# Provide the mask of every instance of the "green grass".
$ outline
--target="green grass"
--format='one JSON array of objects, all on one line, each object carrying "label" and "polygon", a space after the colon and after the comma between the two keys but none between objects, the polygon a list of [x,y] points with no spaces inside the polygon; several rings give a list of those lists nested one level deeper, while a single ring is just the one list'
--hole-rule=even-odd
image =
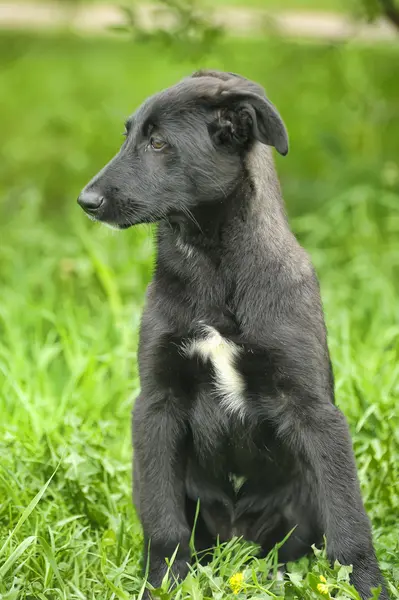
[{"label": "green grass", "polygon": [[[0,432],[0,597],[4,600],[101,600],[126,599],[138,594],[143,583],[140,574],[141,530],[131,504],[130,410],[138,387],[136,368],[136,337],[145,286],[150,277],[154,249],[149,228],[140,228],[115,235],[85,219],[74,201],[81,187],[119,147],[124,118],[148,94],[191,71],[189,64],[173,65],[159,48],[133,46],[123,42],[2,35],[0,42],[0,88],[2,147],[0,166]],[[291,153],[278,166],[294,229],[311,254],[320,277],[337,385],[337,400],[350,422],[365,503],[372,521],[375,544],[393,598],[399,598],[399,529],[397,511],[399,503],[399,366],[398,294],[399,290],[399,172],[393,160],[397,152],[399,83],[393,72],[398,59],[398,48],[325,47],[312,45],[283,45],[277,40],[227,43],[208,64],[239,71],[264,83],[283,114],[291,134]],[[329,567],[322,555],[291,565],[291,574],[283,584],[267,578],[268,569],[275,569],[275,553],[266,562],[255,559],[253,548],[235,541],[217,549],[211,566],[195,570],[178,589],[162,598],[233,598],[228,581],[232,574],[243,571],[246,584],[238,598],[322,599],[316,588],[321,573],[340,590],[339,598],[358,598],[346,583],[348,570]]]}]

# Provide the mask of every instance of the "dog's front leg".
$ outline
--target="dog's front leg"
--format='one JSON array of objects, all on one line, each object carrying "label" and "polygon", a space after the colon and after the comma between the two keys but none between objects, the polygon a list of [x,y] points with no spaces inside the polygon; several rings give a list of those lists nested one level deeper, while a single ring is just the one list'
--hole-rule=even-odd
[{"label": "dog's front leg", "polygon": [[174,399],[169,397],[155,398],[140,396],[136,401],[133,416],[134,477],[134,498],[144,532],[144,563],[148,568],[148,580],[155,588],[160,585],[167,569],[165,558],[170,558],[177,551],[172,567],[174,577],[183,578],[187,575],[190,558],[189,543],[191,532],[186,520],[185,507],[185,451],[186,425],[185,418]]}]

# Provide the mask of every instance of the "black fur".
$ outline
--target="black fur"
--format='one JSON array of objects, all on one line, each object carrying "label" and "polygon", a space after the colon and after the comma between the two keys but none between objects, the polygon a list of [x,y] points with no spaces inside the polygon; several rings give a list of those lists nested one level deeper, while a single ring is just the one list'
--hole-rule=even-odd
[{"label": "black fur", "polygon": [[[117,156],[88,184],[78,200],[91,217],[122,229],[141,222],[159,222],[157,263],[143,315],[139,351],[141,392],[135,403],[133,422],[134,458],[134,500],[144,529],[145,557],[150,543],[149,581],[158,587],[166,570],[165,558],[179,547],[173,569],[178,577],[186,576],[190,559],[189,544],[196,504],[200,499],[200,512],[196,530],[197,551],[238,534],[259,544],[265,554],[294,527],[298,526],[278,555],[283,562],[299,558],[326,535],[329,559],[354,566],[352,580],[364,600],[369,596],[371,587],[382,585],[381,598],[388,599],[374,553],[369,522],[363,507],[347,423],[334,403],[334,385],[317,278],[306,254],[289,230],[269,145],[286,155],[289,141],[282,120],[260,86],[234,74],[202,71],[147,100],[128,121],[126,140]],[[241,411],[227,409],[214,385],[216,374],[214,363],[183,351],[193,340],[203,337],[203,322],[239,348],[231,362],[244,384]],[[246,479],[238,490],[233,484],[234,476]]]}]

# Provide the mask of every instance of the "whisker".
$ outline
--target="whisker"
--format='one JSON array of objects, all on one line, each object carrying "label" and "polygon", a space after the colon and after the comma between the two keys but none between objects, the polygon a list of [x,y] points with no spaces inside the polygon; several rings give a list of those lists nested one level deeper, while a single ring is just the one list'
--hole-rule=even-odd
[{"label": "whisker", "polygon": [[196,225],[199,230],[202,235],[203,233],[203,231],[200,225],[195,217],[190,210],[191,209],[185,208],[183,208],[183,211],[190,220]]}]

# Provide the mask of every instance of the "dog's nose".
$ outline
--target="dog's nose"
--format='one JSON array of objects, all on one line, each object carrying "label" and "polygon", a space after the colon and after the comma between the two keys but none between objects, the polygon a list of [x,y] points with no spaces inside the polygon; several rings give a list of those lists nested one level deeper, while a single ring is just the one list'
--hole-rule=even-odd
[{"label": "dog's nose", "polygon": [[82,191],[78,198],[78,203],[85,211],[90,212],[94,212],[99,209],[104,202],[104,197],[98,193],[93,191]]}]

